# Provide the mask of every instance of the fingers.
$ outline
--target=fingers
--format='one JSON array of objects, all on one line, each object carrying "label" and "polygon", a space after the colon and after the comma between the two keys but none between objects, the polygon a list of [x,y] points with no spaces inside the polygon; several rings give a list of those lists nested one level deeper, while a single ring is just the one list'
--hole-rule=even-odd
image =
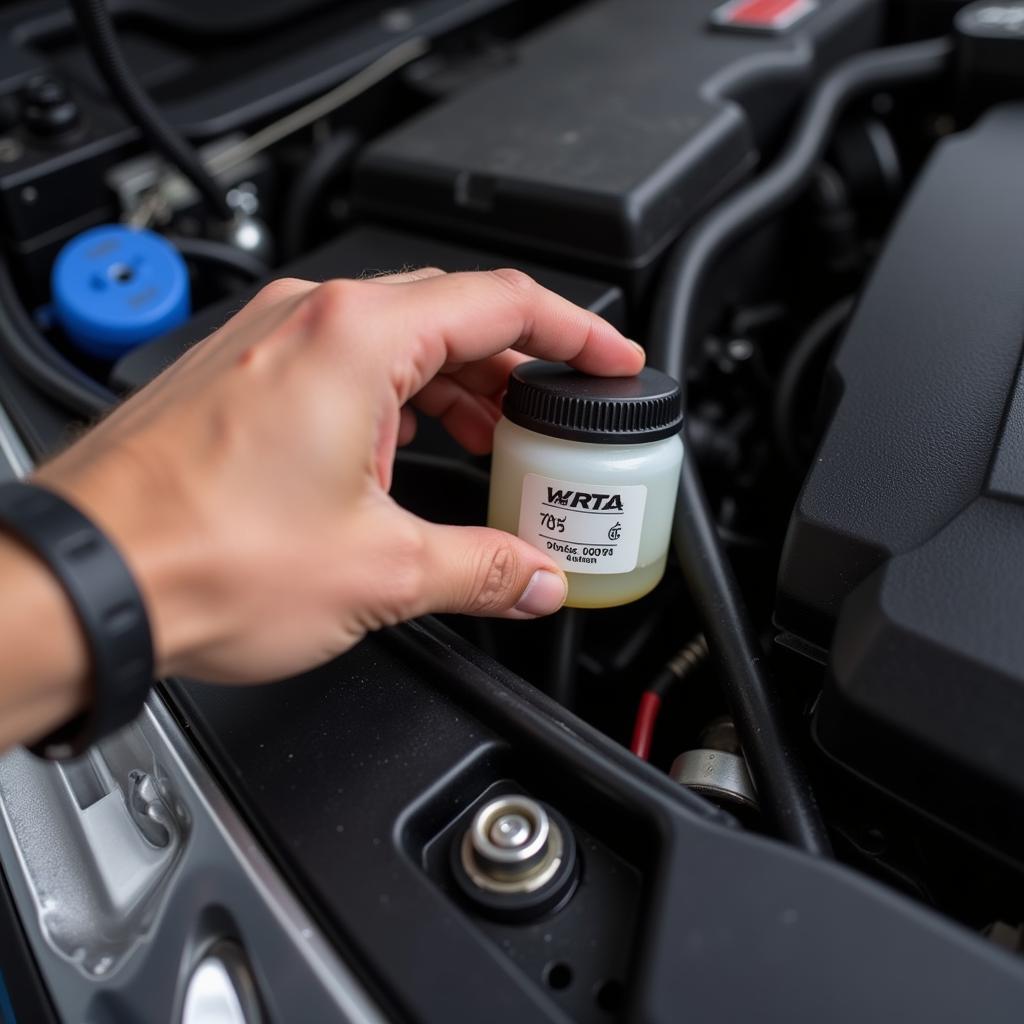
[{"label": "fingers", "polygon": [[398,446],[403,447],[409,444],[414,440],[417,430],[417,420],[415,411],[407,406],[403,406],[400,413],[400,418],[397,441]]},{"label": "fingers", "polygon": [[[273,338],[299,330],[322,340],[349,371],[361,366],[404,405],[415,396],[418,409],[441,418],[448,431],[472,453],[489,452],[494,424],[500,415],[499,400],[513,366],[531,356],[567,361],[585,371],[605,375],[631,375],[643,368],[643,351],[604,320],[545,289],[521,272],[509,270],[451,274],[429,267],[366,281],[334,281],[322,286],[294,279],[277,280],[263,289],[250,304],[218,333],[225,342],[231,337],[246,339],[249,322],[257,318]],[[393,435],[401,443],[409,443],[415,426],[406,413]],[[277,349],[277,358],[295,358],[294,344],[272,346],[269,342],[260,349]]]},{"label": "fingers", "polygon": [[495,426],[502,412],[496,402],[467,390],[455,379],[442,375],[429,382],[412,400],[418,410],[439,420],[451,436],[472,455],[483,455],[491,451]]},{"label": "fingers", "polygon": [[443,373],[427,384],[412,400],[419,410],[439,419],[450,435],[464,448],[473,454],[480,455],[491,452],[494,428],[501,415],[501,398],[507,387],[509,375],[516,365],[529,360],[528,356],[509,350],[479,362],[447,367]]},{"label": "fingers", "polygon": [[[546,290],[520,271],[502,270],[489,272],[440,275],[400,285],[381,312],[373,341],[379,358],[396,367],[395,378],[403,402],[417,392],[446,365],[478,362],[512,347],[537,358],[568,362],[585,372],[609,376],[636,374],[645,363],[642,350],[601,318]],[[410,344],[410,332],[419,344]]]},{"label": "fingers", "polygon": [[482,527],[457,527],[423,523],[421,527],[423,540],[423,571],[419,576],[422,589],[416,600],[415,615],[442,612],[521,619],[527,619],[554,613],[564,604],[567,592],[566,578],[544,554],[513,535]]},{"label": "fingers", "polygon": [[451,364],[443,369],[444,374],[459,382],[462,386],[475,393],[495,399],[499,398],[507,388],[509,376],[515,367],[531,360],[529,356],[512,350],[506,350],[487,359],[467,364]]}]

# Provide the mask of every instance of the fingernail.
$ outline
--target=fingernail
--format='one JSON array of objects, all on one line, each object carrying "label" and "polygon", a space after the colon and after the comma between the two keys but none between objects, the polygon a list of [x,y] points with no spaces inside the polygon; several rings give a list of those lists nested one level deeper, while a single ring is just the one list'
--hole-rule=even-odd
[{"label": "fingernail", "polygon": [[567,594],[567,584],[561,576],[547,570],[536,570],[514,609],[527,615],[540,616],[554,613],[564,604]]},{"label": "fingernail", "polygon": [[646,352],[644,348],[637,342],[629,339],[631,344],[634,346],[644,359],[646,362]]}]

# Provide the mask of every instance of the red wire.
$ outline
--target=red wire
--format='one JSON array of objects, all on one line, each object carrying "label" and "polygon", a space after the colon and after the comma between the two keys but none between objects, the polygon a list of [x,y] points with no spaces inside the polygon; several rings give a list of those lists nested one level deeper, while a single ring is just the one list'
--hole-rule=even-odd
[{"label": "red wire", "polygon": [[644,760],[648,760],[652,743],[655,725],[662,703],[661,695],[649,690],[643,693],[638,707],[630,749],[635,755]]}]

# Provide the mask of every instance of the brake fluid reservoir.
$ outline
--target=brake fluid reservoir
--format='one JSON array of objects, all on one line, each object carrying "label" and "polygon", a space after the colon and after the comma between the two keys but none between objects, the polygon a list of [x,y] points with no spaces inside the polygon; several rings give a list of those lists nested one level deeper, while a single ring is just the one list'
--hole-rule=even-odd
[{"label": "brake fluid reservoir", "polygon": [[680,391],[675,381],[654,369],[644,369],[637,377],[604,378],[585,375],[567,366],[536,361],[519,366],[511,376],[503,407],[504,416],[495,428],[488,525],[514,534],[544,551],[568,574],[567,606],[582,608],[608,607],[628,603],[648,593],[660,581],[665,568],[682,458]]}]

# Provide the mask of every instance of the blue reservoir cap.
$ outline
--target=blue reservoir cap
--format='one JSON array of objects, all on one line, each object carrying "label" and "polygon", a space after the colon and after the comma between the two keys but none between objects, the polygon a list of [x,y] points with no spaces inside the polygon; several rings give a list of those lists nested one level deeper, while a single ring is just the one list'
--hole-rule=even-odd
[{"label": "blue reservoir cap", "polygon": [[137,345],[185,323],[190,313],[190,281],[184,260],[172,244],[151,231],[119,225],[103,225],[86,230],[67,243],[59,252],[51,273],[52,302],[56,316],[72,343],[91,355],[108,360],[116,358]]}]

